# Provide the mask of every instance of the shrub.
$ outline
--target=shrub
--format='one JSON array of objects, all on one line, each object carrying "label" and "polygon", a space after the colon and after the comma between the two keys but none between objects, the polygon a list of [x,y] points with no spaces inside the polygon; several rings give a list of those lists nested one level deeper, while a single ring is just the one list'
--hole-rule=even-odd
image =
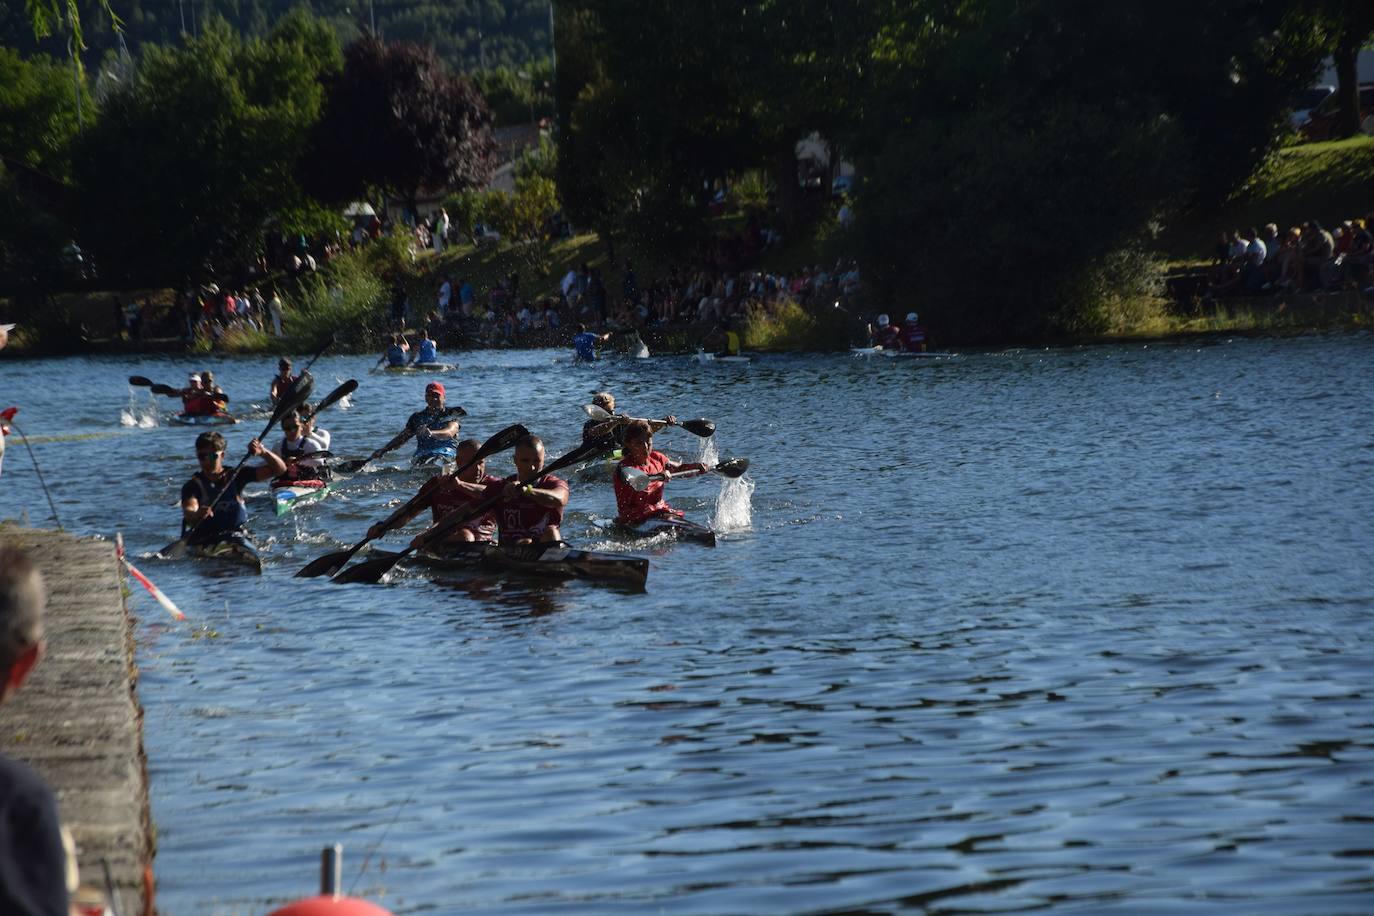
[{"label": "shrub", "polygon": [[810,310],[791,300],[784,300],[768,311],[759,309],[751,311],[739,328],[742,346],[749,349],[762,350],[780,350],[795,349],[828,351],[847,348],[852,329],[849,316],[838,310]]},{"label": "shrub", "polygon": [[387,292],[386,284],[369,268],[365,251],[340,255],[318,273],[301,277],[296,294],[289,300],[285,318],[289,334],[309,340],[322,340],[333,333],[341,345],[365,349],[373,347],[381,332],[384,320],[383,309]]}]

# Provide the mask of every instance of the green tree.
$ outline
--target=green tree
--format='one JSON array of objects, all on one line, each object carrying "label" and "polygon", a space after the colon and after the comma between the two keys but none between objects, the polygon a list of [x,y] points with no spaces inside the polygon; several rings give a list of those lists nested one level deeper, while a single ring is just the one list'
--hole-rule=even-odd
[{"label": "green tree", "polygon": [[201,278],[248,264],[261,249],[264,226],[287,215],[307,220],[314,207],[293,178],[310,126],[317,120],[323,101],[322,77],[340,65],[341,55],[331,30],[302,12],[287,18],[267,40],[242,41],[222,21],[208,24],[201,35],[178,48],[148,48],[133,81],[111,93],[95,125],[82,136],[73,168],[82,202],[79,224],[81,242],[94,250],[103,275],[164,281]]},{"label": "green tree", "polygon": [[404,43],[386,44],[368,35],[346,49],[344,68],[330,80],[327,106],[311,136],[311,150],[301,175],[308,189],[321,200],[346,201],[370,187],[383,188],[413,203],[421,190],[445,191],[483,185],[491,175],[495,151],[489,110],[469,79],[450,73],[432,49]]}]

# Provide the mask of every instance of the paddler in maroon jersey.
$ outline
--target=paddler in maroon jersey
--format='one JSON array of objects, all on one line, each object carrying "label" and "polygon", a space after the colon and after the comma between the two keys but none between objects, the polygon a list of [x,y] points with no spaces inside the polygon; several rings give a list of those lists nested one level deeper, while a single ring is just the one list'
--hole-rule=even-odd
[{"label": "paddler in maroon jersey", "polygon": [[561,540],[560,528],[563,511],[570,499],[567,482],[552,474],[540,474],[545,462],[545,448],[541,439],[531,434],[520,439],[514,447],[513,461],[518,474],[486,485],[454,479],[453,485],[481,495],[483,499],[501,496],[494,507],[499,543],[504,546],[524,544],[557,542]]}]

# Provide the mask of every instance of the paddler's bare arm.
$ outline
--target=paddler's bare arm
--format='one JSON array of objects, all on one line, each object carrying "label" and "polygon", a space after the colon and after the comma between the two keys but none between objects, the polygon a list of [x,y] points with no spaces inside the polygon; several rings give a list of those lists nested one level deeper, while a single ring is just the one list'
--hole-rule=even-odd
[{"label": "paddler's bare arm", "polygon": [[425,427],[421,428],[420,434],[427,438],[440,439],[454,439],[458,436],[460,428],[460,422],[455,420],[438,429],[429,429]]},{"label": "paddler's bare arm", "polygon": [[522,495],[539,505],[549,508],[561,508],[567,505],[569,494],[567,488],[540,489],[527,485],[523,485],[516,481],[507,482],[502,494],[508,499],[512,499]]},{"label": "paddler's bare arm", "polygon": [[250,454],[264,458],[264,464],[251,469],[254,475],[254,479],[260,482],[285,473],[287,469],[286,464],[280,456],[264,447],[259,440],[255,439],[250,441],[248,449]]}]

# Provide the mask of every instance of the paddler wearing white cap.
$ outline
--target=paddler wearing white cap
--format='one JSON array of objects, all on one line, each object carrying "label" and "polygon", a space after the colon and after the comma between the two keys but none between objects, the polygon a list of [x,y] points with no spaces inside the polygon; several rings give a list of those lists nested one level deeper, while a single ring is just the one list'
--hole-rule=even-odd
[{"label": "paddler wearing white cap", "polygon": [[902,349],[907,352],[925,352],[927,348],[927,337],[925,329],[919,324],[918,315],[914,310],[907,314],[900,333],[901,345]]},{"label": "paddler wearing white cap", "polygon": [[878,315],[874,325],[870,325],[869,332],[871,345],[884,349],[894,350],[901,348],[901,337],[902,329],[890,322],[888,314],[884,313]]}]

